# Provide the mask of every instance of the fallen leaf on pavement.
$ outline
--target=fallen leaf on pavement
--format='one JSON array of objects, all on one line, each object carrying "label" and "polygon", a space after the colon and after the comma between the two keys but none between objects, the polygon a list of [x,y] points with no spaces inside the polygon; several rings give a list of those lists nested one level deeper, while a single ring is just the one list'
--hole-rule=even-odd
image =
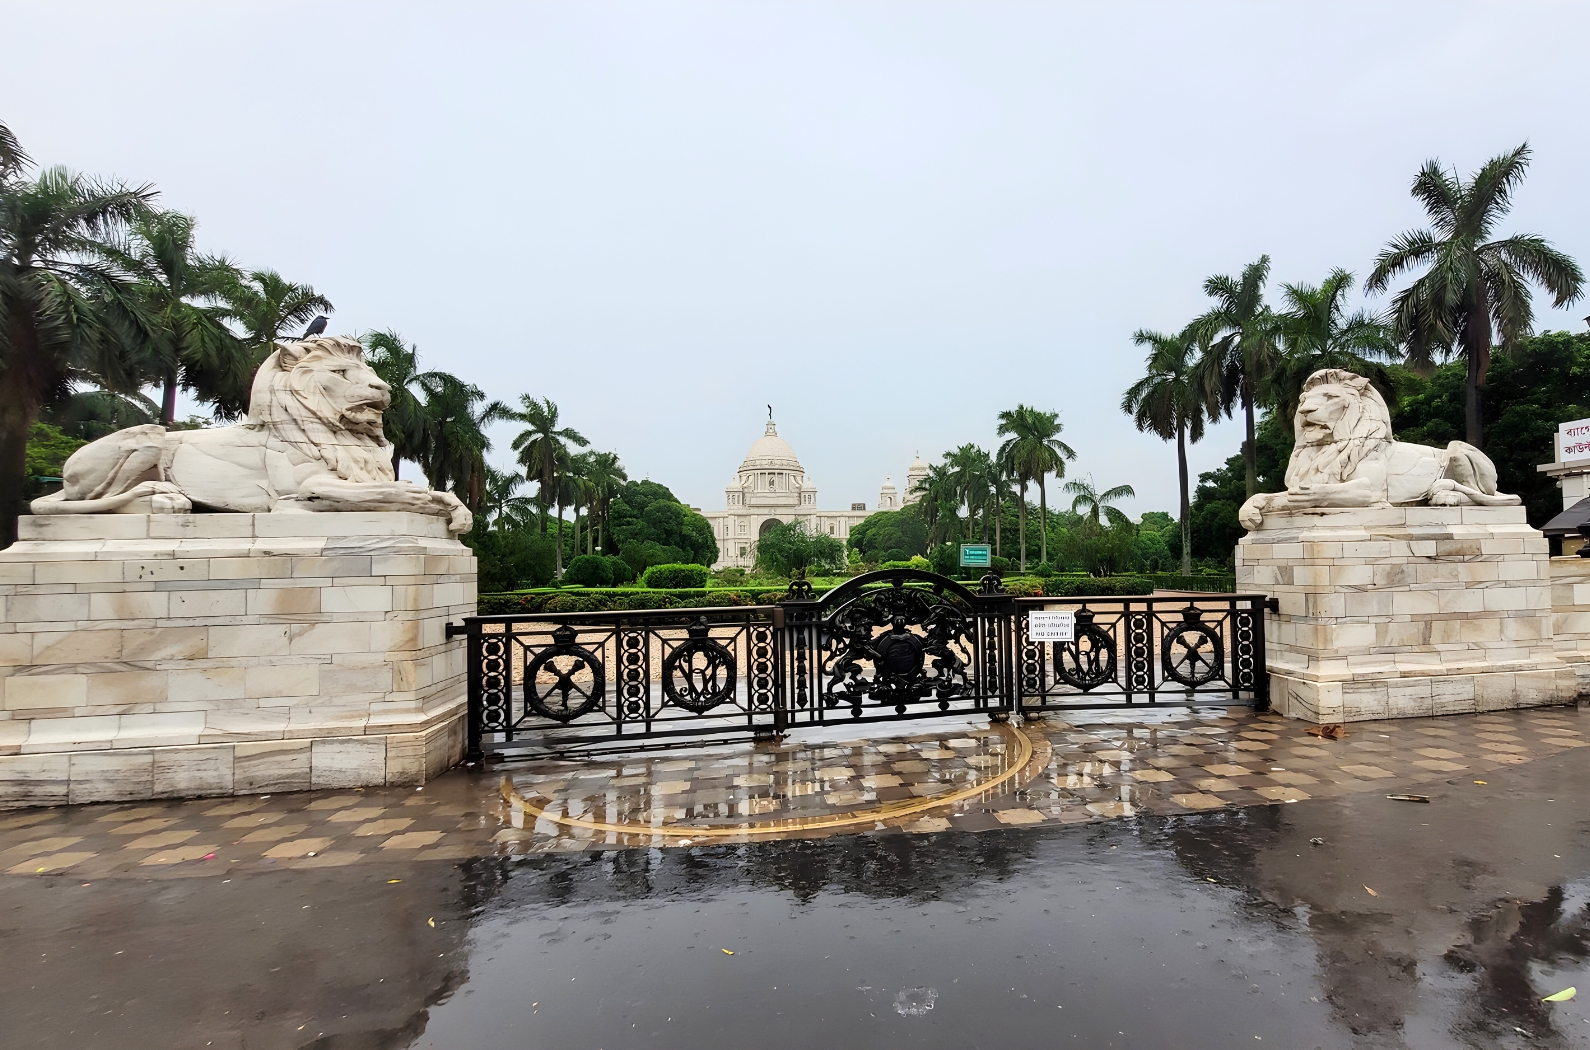
[{"label": "fallen leaf on pavement", "polygon": [[1330,740],[1341,740],[1345,735],[1345,726],[1341,724],[1326,724],[1306,728],[1307,734]]},{"label": "fallen leaf on pavement", "polygon": [[1378,892],[1364,884],[1364,889],[1372,896],[1378,897],[1379,896]]},{"label": "fallen leaf on pavement", "polygon": [[434,917],[432,917],[427,919],[427,925],[432,928],[434,928],[436,924],[435,923]]},{"label": "fallen leaf on pavement", "polygon": [[735,954],[733,951],[726,949],[720,949],[725,955],[729,955],[731,956]]},{"label": "fallen leaf on pavement", "polygon": [[1474,780],[1473,783],[1477,785],[1487,785],[1489,782],[1482,780]]},{"label": "fallen leaf on pavement", "polygon": [[1543,1002],[1559,1002],[1571,1000],[1576,996],[1576,987],[1570,987],[1563,990],[1543,998]]}]

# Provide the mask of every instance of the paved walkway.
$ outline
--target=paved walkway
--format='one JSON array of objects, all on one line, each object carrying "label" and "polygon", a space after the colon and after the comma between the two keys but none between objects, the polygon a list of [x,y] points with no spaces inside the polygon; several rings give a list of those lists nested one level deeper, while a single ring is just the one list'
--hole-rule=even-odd
[{"label": "paved walkway", "polygon": [[379,863],[393,859],[463,859],[539,852],[860,833],[884,834],[1064,824],[1277,803],[1362,792],[1398,793],[1425,784],[1466,786],[1490,770],[1586,745],[1590,714],[1569,707],[1353,724],[1339,742],[1307,735],[1307,724],[1267,715],[1219,711],[1091,712],[1014,727],[972,723],[926,723],[874,726],[868,740],[791,738],[778,745],[737,745],[576,762],[546,760],[471,774],[457,769],[420,790],[391,788],[24,810],[0,814],[0,872],[16,875],[69,873],[75,878],[225,876],[232,872]]}]

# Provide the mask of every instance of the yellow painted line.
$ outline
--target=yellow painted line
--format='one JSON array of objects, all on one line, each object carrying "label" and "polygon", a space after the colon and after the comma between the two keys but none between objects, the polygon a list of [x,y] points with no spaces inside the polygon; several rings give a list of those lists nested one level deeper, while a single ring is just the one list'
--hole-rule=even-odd
[{"label": "yellow painted line", "polygon": [[995,723],[1008,740],[1015,745],[1016,755],[1004,771],[997,776],[945,795],[885,804],[869,810],[826,817],[815,817],[732,826],[661,826],[601,822],[548,813],[546,807],[537,804],[519,793],[508,776],[502,777],[500,793],[510,806],[560,825],[621,834],[644,836],[669,836],[685,838],[728,837],[835,828],[899,818],[950,805],[990,791],[1019,774],[1028,764],[1033,754],[1033,746],[1026,734],[1005,724]]}]

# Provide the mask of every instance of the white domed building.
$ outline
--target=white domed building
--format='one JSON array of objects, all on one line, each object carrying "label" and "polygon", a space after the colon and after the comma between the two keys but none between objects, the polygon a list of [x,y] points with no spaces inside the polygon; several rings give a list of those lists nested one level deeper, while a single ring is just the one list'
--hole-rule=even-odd
[{"label": "white domed building", "polygon": [[[849,539],[850,529],[877,510],[898,510],[905,501],[886,477],[873,511],[864,503],[851,503],[848,510],[820,510],[815,482],[806,474],[791,446],[777,434],[776,423],[769,419],[763,436],[754,442],[726,489],[726,510],[705,512],[703,516],[712,524],[720,555],[713,568],[738,567],[751,568],[755,558],[754,544],[762,533],[773,525],[794,520],[804,521],[813,532],[831,536],[843,542]],[[925,474],[928,467],[919,459],[911,466]]]}]

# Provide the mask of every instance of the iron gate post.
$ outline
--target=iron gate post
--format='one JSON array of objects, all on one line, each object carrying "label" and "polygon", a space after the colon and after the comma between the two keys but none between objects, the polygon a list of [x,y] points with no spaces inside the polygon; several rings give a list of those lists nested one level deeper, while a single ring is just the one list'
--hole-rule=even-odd
[{"label": "iron gate post", "polygon": [[997,698],[998,705],[990,716],[995,721],[1007,721],[1012,712],[1019,714],[1021,710],[1020,684],[1015,667],[1015,647],[1017,606],[1014,597],[1004,591],[1000,574],[991,572],[983,576],[974,599],[979,631],[979,660],[983,664],[980,691],[992,699]]},{"label": "iron gate post", "polygon": [[447,624],[445,629],[448,639],[464,633],[466,640],[467,692],[466,709],[466,750],[464,761],[466,765],[478,767],[484,764],[484,754],[482,746],[484,713],[481,676],[482,672],[481,631],[479,623],[467,619],[463,625]]},{"label": "iron gate post", "polygon": [[779,653],[775,709],[778,732],[782,735],[799,712],[810,710],[821,713],[819,699],[820,687],[818,622],[821,603],[806,580],[797,580],[792,582],[785,596],[774,608],[774,621]]}]

